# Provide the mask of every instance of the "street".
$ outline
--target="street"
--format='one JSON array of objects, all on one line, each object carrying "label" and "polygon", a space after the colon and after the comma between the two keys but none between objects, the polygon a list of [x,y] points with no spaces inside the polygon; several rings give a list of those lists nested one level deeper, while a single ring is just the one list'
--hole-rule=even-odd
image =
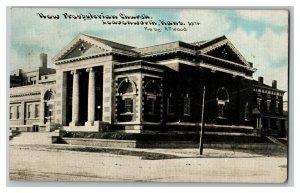
[{"label": "street", "polygon": [[204,149],[204,154],[200,157],[197,149],[138,149],[102,148],[61,145],[10,145],[9,158],[10,180],[52,181],[110,181],[135,182],[139,181],[146,182],[221,182],[262,183],[279,183],[286,181],[287,171],[287,160],[286,155],[266,155],[226,150]]}]

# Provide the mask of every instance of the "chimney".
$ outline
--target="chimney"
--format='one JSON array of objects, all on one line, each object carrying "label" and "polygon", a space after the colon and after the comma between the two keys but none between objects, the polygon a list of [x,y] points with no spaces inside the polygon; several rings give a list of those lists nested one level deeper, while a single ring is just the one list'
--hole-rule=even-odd
[{"label": "chimney", "polygon": [[274,80],[272,82],[272,88],[278,89],[277,88],[277,82],[278,81]]},{"label": "chimney", "polygon": [[43,53],[41,53],[40,56],[40,67],[45,67],[46,69],[47,65],[47,54]]},{"label": "chimney", "polygon": [[263,85],[263,77],[258,77],[258,85]]}]

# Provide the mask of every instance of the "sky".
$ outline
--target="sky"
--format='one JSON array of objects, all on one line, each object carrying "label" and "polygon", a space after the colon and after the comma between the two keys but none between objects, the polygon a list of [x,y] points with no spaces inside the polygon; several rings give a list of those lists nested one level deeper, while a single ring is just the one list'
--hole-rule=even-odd
[{"label": "sky", "polygon": [[[80,33],[91,35],[136,47],[142,47],[171,42],[180,40],[188,43],[198,41],[210,39],[225,35],[234,45],[248,61],[252,62],[254,67],[258,69],[254,74],[255,80],[259,76],[263,76],[266,84],[271,85],[272,80],[277,80],[278,88],[287,91],[288,85],[288,12],[281,10],[224,10],[212,9],[208,10],[202,9],[117,9],[75,8],[12,8],[11,12],[10,27],[10,70],[31,67],[37,67],[39,64],[39,54],[43,52],[48,53],[48,60],[50,63],[52,58]],[[83,19],[64,19],[63,14],[67,13],[73,15],[84,14],[113,15],[119,16],[120,13],[130,16],[142,15],[143,14],[150,16],[152,21],[157,21],[162,20],[167,21],[198,22],[200,25],[186,26],[187,31],[166,31],[163,26],[154,26],[156,28],[161,28],[161,32],[154,31],[153,26],[147,26],[153,31],[146,31],[143,26],[139,26],[103,25],[100,19],[85,20]],[[49,15],[59,15],[60,19],[41,19],[37,13],[42,13],[46,16]],[[48,67],[55,67],[51,62]],[[287,101],[287,93],[283,99]]]}]

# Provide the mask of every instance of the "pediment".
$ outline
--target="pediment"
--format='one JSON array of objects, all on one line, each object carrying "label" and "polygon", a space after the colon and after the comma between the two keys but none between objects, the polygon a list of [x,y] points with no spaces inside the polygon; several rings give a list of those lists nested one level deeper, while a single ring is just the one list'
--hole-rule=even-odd
[{"label": "pediment", "polygon": [[98,47],[88,42],[83,41],[79,41],[75,47],[74,45],[74,48],[66,54],[60,59],[69,59],[79,57],[84,57],[99,54],[110,51],[100,47]]},{"label": "pediment", "polygon": [[59,61],[66,60],[74,58],[82,58],[99,54],[110,52],[113,51],[111,47],[90,37],[83,34],[80,34],[75,38],[66,46],[53,58],[53,62],[57,62]]},{"label": "pediment", "polygon": [[225,36],[222,40],[214,42],[208,46],[203,48],[201,51],[201,54],[209,55],[210,56],[224,60],[225,60],[243,65],[247,66],[251,65],[248,62],[242,55],[234,46]]},{"label": "pediment", "polygon": [[229,46],[225,44],[225,45],[218,47],[206,53],[207,55],[211,56],[225,60],[241,64],[245,64],[244,63],[237,55]]}]

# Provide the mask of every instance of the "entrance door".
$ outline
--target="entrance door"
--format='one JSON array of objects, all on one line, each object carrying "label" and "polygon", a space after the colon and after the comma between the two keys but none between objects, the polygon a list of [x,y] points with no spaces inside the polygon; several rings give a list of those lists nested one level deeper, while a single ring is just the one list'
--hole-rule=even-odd
[{"label": "entrance door", "polygon": [[33,125],[32,130],[34,132],[39,132],[39,125]]}]

